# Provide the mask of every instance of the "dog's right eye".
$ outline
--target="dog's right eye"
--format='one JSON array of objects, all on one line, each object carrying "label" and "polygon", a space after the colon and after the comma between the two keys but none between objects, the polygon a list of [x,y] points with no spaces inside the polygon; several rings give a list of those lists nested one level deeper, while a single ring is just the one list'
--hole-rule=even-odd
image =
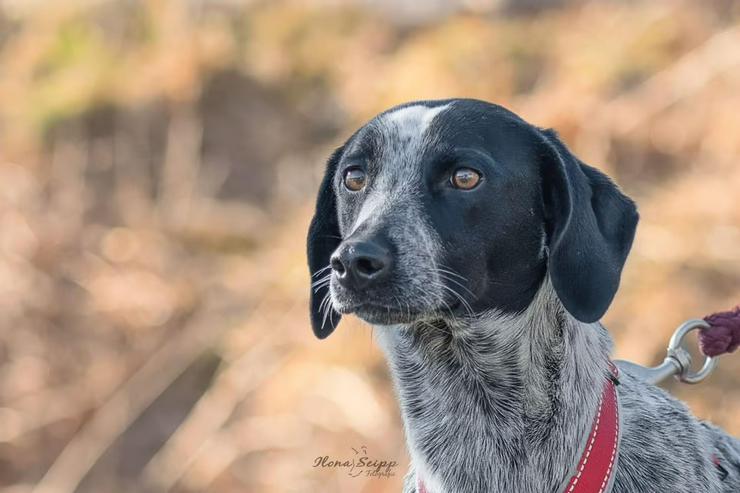
[{"label": "dog's right eye", "polygon": [[351,168],[345,171],[344,178],[344,184],[347,189],[351,191],[358,191],[362,190],[365,186],[366,182],[366,173],[362,169],[356,168]]},{"label": "dog's right eye", "polygon": [[477,186],[481,179],[481,174],[477,171],[470,168],[461,167],[455,170],[450,179],[450,181],[455,188],[463,190],[471,190]]}]

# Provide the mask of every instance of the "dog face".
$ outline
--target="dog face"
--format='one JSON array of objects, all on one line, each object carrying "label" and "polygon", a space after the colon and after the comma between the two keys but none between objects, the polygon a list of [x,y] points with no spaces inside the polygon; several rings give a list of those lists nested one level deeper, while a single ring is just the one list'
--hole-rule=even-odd
[{"label": "dog face", "polygon": [[606,176],[576,159],[551,131],[540,130],[499,106],[475,100],[445,100],[410,103],[385,111],[359,130],[329,158],[308,238],[309,265],[313,280],[311,305],[313,330],[319,338],[326,337],[336,326],[342,313],[353,313],[372,324],[412,323],[419,320],[464,319],[493,309],[507,314],[522,311],[530,302],[547,274],[566,309],[579,320],[592,323],[603,315],[615,294],[623,265],[632,243],[638,218],[635,206]]}]

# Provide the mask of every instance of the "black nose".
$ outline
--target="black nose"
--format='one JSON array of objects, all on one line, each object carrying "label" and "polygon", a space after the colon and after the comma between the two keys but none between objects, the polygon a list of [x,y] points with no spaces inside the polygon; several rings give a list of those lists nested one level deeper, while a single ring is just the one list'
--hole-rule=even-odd
[{"label": "black nose", "polygon": [[331,257],[331,266],[341,285],[348,288],[361,289],[369,286],[386,277],[390,271],[392,260],[390,249],[375,241],[362,241],[360,242],[350,242],[341,246]]}]

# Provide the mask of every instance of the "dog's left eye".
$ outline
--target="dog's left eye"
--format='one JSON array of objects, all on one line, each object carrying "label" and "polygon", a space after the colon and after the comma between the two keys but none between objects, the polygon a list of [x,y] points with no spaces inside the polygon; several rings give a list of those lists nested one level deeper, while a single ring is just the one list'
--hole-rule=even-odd
[{"label": "dog's left eye", "polygon": [[346,170],[344,176],[344,183],[345,187],[351,191],[358,191],[364,188],[366,181],[366,173],[362,169],[356,168],[351,168]]},{"label": "dog's left eye", "polygon": [[450,179],[451,184],[456,188],[464,190],[469,190],[475,188],[481,180],[481,174],[474,169],[462,167],[464,168],[459,168],[454,171]]}]

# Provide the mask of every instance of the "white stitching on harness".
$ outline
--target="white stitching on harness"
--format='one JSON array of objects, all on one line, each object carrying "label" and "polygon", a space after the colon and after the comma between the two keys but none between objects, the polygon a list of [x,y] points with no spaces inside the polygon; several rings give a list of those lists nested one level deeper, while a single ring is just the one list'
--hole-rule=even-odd
[{"label": "white stitching on harness", "polygon": [[616,418],[616,430],[614,436],[614,441],[611,455],[610,460],[605,477],[604,478],[601,486],[598,493],[602,493],[604,490],[610,478],[613,465],[616,454],[617,447],[619,434],[619,427],[620,423],[619,418],[619,405],[615,403],[617,403],[618,396],[617,398],[616,386],[612,385],[612,391],[614,395],[616,412],[615,416]]},{"label": "white stitching on harness", "polygon": [[603,401],[603,393],[600,398],[597,417],[595,426],[593,431],[592,436],[586,451],[586,455],[583,462],[580,466],[573,483],[569,489],[567,493],[571,493],[576,486],[587,463],[589,459],[592,448],[596,438],[600,423],[600,419],[602,411]]}]

